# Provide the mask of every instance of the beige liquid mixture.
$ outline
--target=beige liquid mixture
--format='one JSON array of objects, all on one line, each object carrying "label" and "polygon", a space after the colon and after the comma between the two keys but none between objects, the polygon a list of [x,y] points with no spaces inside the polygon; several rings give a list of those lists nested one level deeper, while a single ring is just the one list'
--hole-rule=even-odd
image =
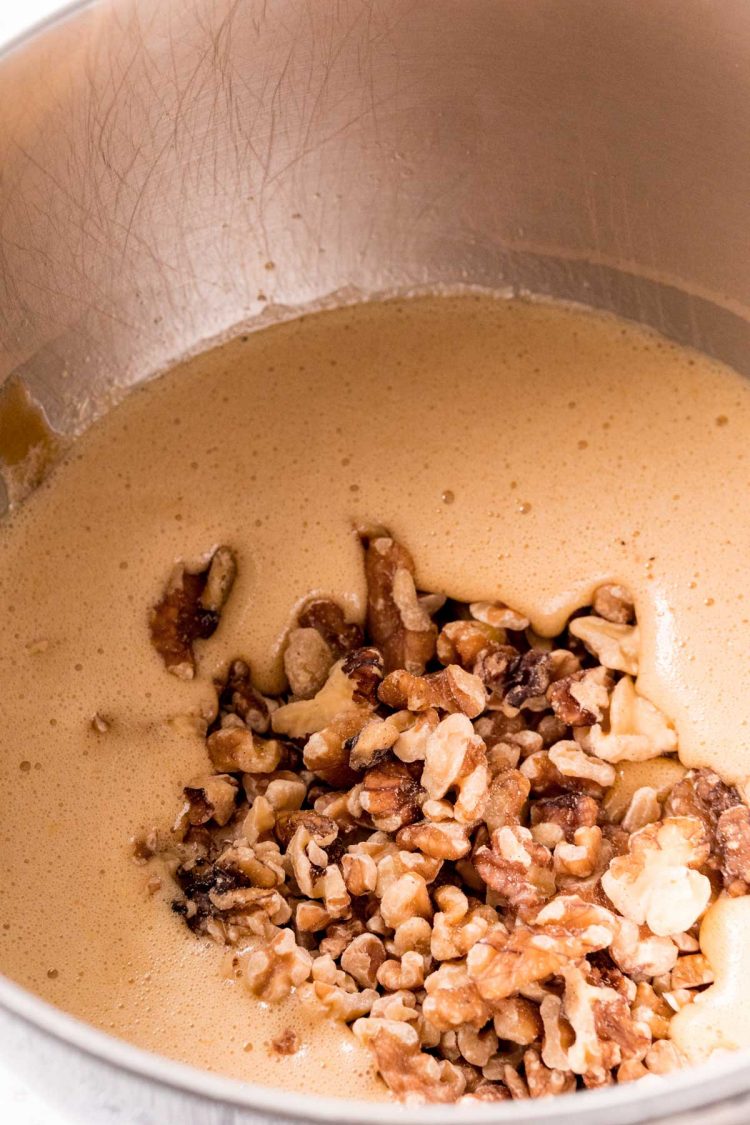
[{"label": "beige liquid mixture", "polygon": [[[0,640],[3,894],[0,904],[0,968],[51,1002],[139,1045],[225,1074],[299,1089],[382,1096],[367,1059],[348,1033],[299,1014],[293,1001],[272,1013],[219,973],[220,950],[194,938],[161,899],[145,894],[146,874],[130,860],[128,840],[139,827],[170,825],[184,781],[207,767],[203,742],[178,732],[167,720],[195,708],[220,664],[242,654],[266,690],[279,687],[278,648],[296,605],[312,592],[332,594],[361,618],[365,585],[355,523],[381,521],[414,553],[420,586],[468,601],[502,599],[530,616],[538,632],[553,634],[602,580],[621,580],[635,591],[643,640],[639,689],[676,720],[684,762],[713,765],[727,780],[747,783],[750,522],[750,387],[731,371],[619,320],[555,306],[465,296],[373,304],[302,318],[234,342],[194,360],[136,393],[80,441],[57,472],[4,527],[0,536]],[[235,547],[241,570],[217,634],[199,647],[201,676],[190,684],[169,676],[148,641],[147,608],[158,599],[175,558],[202,554],[220,542]],[[719,981],[675,1021],[678,1039],[695,1056],[716,1045],[750,1045],[749,898],[712,908],[703,935]],[[268,1040],[292,1024],[304,1046],[293,1058],[269,1055]],[[111,722],[106,735],[90,729],[95,712]]]}]

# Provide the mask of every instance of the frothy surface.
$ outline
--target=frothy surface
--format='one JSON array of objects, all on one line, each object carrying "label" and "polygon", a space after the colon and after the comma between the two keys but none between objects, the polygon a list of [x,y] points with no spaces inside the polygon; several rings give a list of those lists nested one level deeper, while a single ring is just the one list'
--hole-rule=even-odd
[{"label": "frothy surface", "polygon": [[[229,658],[245,656],[265,689],[279,686],[279,644],[296,605],[312,592],[332,594],[361,616],[365,584],[354,524],[382,522],[413,552],[420,585],[467,601],[502,599],[529,615],[538,631],[553,635],[601,581],[622,581],[635,592],[644,645],[639,688],[676,721],[685,763],[713,765],[727,781],[745,782],[750,769],[744,743],[750,717],[747,582],[750,391],[739,375],[617,319],[552,306],[464,296],[372,304],[303,318],[247,337],[201,357],[137,392],[79,441],[61,468],[2,529],[0,544],[2,785],[11,796],[0,825],[5,871],[0,917],[0,965],[9,975],[60,1006],[142,1046],[231,1075],[302,1089],[378,1096],[369,1060],[346,1033],[300,1015],[293,1002],[271,1014],[218,972],[221,952],[194,939],[161,900],[145,894],[146,874],[129,860],[128,838],[139,828],[170,823],[182,782],[207,767],[203,743],[176,731],[164,718],[186,713],[205,695],[212,673]],[[235,547],[241,570],[218,632],[198,650],[202,676],[189,685],[168,675],[150,646],[145,618],[177,557],[200,555],[219,542]],[[293,1022],[305,1047],[298,1056],[275,1059],[266,1042]],[[104,736],[89,727],[96,712],[112,723]],[[739,1007],[722,1001],[721,1025],[726,1029]],[[748,975],[732,992],[746,1006]]]}]

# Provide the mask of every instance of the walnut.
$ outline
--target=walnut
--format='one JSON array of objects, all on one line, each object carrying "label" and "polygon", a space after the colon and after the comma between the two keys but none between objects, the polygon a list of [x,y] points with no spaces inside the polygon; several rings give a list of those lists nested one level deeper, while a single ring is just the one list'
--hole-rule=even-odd
[{"label": "walnut", "polygon": [[365,933],[354,938],[341,955],[341,966],[344,971],[351,975],[362,988],[374,988],[377,983],[377,972],[386,960],[386,952],[382,942],[375,934]]},{"label": "walnut", "polygon": [[479,905],[470,906],[467,896],[457,887],[446,885],[436,889],[434,897],[440,912],[435,913],[429,947],[432,956],[439,961],[451,960],[466,955],[476,941],[486,934],[492,925],[497,924],[497,914],[491,907]]},{"label": "walnut", "polygon": [[525,707],[532,710],[544,710],[547,706],[546,694],[553,677],[553,662],[550,653],[533,648],[510,661],[504,680],[494,688],[494,693],[497,697],[503,691],[503,707],[512,711]]},{"label": "walnut", "polygon": [[285,929],[280,931],[265,945],[251,953],[244,965],[244,977],[246,985],[255,996],[269,1003],[276,1003],[286,998],[292,990],[308,979],[312,966],[312,959],[309,953],[296,944],[292,930]]},{"label": "walnut", "polygon": [[220,870],[241,877],[243,881],[248,880],[253,887],[272,887],[280,885],[285,882],[286,875],[278,846],[275,841],[265,841],[251,846],[241,843],[233,843],[223,850],[216,861],[216,867]]},{"label": "walnut", "polygon": [[450,713],[459,712],[474,718],[484,710],[486,703],[486,696],[483,684],[479,678],[467,672],[458,665],[452,664],[441,670],[427,675],[415,675],[404,669],[396,669],[388,675],[380,686],[378,694],[381,701],[392,708],[406,708],[411,711],[422,711],[433,708]]},{"label": "walnut", "polygon": [[614,623],[595,616],[573,618],[568,627],[571,634],[583,641],[585,645],[598,659],[603,667],[637,676],[640,644],[639,626]]},{"label": "walnut", "polygon": [[496,830],[491,837],[492,848],[481,846],[474,855],[474,865],[483,880],[523,917],[529,917],[541,905],[555,893],[555,880],[552,865],[552,857],[548,849],[534,842],[530,831],[522,826],[507,826]]},{"label": "walnut", "polygon": [[334,921],[326,929],[326,936],[320,943],[319,950],[321,954],[334,958],[338,958],[355,938],[363,934],[366,930],[363,924],[358,918],[351,918],[345,921]]},{"label": "walnut", "polygon": [[387,944],[388,951],[399,957],[406,952],[414,950],[426,956],[430,954],[430,946],[432,934],[432,927],[427,918],[414,917],[406,920],[398,925],[395,929],[393,937]]},{"label": "walnut", "polygon": [[377,982],[391,992],[399,990],[412,990],[420,988],[424,982],[424,958],[417,951],[406,951],[400,959],[385,960],[377,971]]},{"label": "walnut", "polygon": [[282,845],[289,846],[292,840],[300,827],[304,827],[308,834],[308,839],[314,840],[321,848],[327,848],[336,838],[338,834],[338,827],[335,821],[329,817],[309,809],[280,812],[275,821],[275,834]]},{"label": "walnut", "polygon": [[457,664],[466,670],[472,670],[479,656],[494,645],[504,642],[504,634],[501,630],[477,621],[458,620],[447,623],[440,632],[437,641],[437,657],[443,665]]},{"label": "walnut", "polygon": [[533,803],[531,810],[532,833],[535,826],[545,824],[560,826],[562,837],[569,842],[573,842],[576,830],[582,827],[593,827],[597,822],[599,807],[596,801],[591,797],[582,793],[568,792],[556,797],[541,798]]},{"label": "walnut", "polygon": [[472,617],[477,621],[497,629],[505,629],[520,632],[528,628],[529,624],[529,619],[501,603],[476,602],[470,604],[469,609]]},{"label": "walnut", "polygon": [[483,819],[491,833],[502,827],[519,823],[525,810],[530,790],[530,781],[519,771],[512,768],[499,771],[490,783],[483,814]]},{"label": "walnut", "polygon": [[447,1062],[441,1062],[420,1050],[419,1037],[415,1028],[402,1021],[375,1019],[360,1019],[353,1026],[354,1034],[372,1050],[380,1073],[390,1090],[399,1097],[407,1101],[447,1103],[456,1101],[465,1088],[461,1074]]},{"label": "walnut", "polygon": [[302,894],[310,898],[323,898],[322,876],[328,865],[328,856],[305,823],[299,823],[288,845],[287,854],[294,876]]},{"label": "walnut", "polygon": [[280,771],[272,777],[267,786],[264,796],[275,812],[283,812],[298,811],[301,807],[307,794],[307,784],[298,775],[288,771]]},{"label": "walnut", "polygon": [[243,726],[235,727],[231,726],[214,731],[207,739],[207,749],[212,763],[217,770],[230,772],[237,771],[248,773],[270,773],[277,769],[283,754],[283,746],[278,740],[261,738]]},{"label": "walnut", "polygon": [[612,686],[611,678],[605,668],[599,667],[566,676],[550,684],[546,694],[555,715],[567,725],[574,726],[590,726],[601,721],[603,714],[609,707],[609,690]]},{"label": "walnut", "polygon": [[417,916],[427,918],[432,917],[432,909],[425,879],[415,872],[408,872],[392,882],[383,893],[380,904],[380,913],[386,925],[394,929],[410,918]]},{"label": "walnut", "polygon": [[411,715],[411,724],[399,736],[393,746],[393,753],[402,761],[408,763],[425,759],[427,740],[437,727],[439,721],[438,712],[434,708],[430,708],[416,715],[405,711],[397,712],[398,716]]},{"label": "walnut", "polygon": [[408,551],[392,539],[385,537],[371,539],[367,547],[365,557],[365,570],[368,592],[367,628],[375,644],[382,651],[386,673],[400,668],[419,676],[434,655],[437,631],[426,609],[419,604],[414,583],[414,563]]},{"label": "walnut", "polygon": [[555,871],[560,875],[568,875],[577,878],[587,878],[597,870],[602,843],[602,830],[597,826],[581,827],[575,830],[573,843],[559,842],[555,847],[553,856]]},{"label": "walnut", "polygon": [[662,1039],[652,1044],[645,1057],[645,1065],[650,1073],[664,1075],[675,1071],[685,1066],[687,1061],[673,1042]]},{"label": "walnut", "polygon": [[560,970],[566,985],[563,997],[563,1011],[575,1034],[574,1041],[567,1050],[568,1067],[575,1073],[592,1076],[594,1085],[606,1081],[606,1073],[621,1062],[624,1057],[643,1057],[650,1044],[650,1034],[645,1026],[633,1021],[627,1000],[610,986],[589,983],[583,970],[585,966],[569,963]]},{"label": "walnut", "polygon": [[408,765],[394,760],[381,762],[366,772],[360,798],[362,807],[372,818],[374,824],[383,831],[392,832],[417,820],[420,814],[420,805],[424,795],[422,788]]},{"label": "walnut", "polygon": [[322,879],[321,888],[326,911],[332,919],[336,919],[350,916],[351,900],[339,867],[334,864],[329,864],[326,868]]},{"label": "walnut", "polygon": [[168,671],[182,679],[192,679],[195,673],[194,641],[210,637],[215,631],[236,575],[236,559],[229,547],[218,547],[207,562],[193,566],[183,563],[177,565],[171,575],[162,598],[151,611],[149,621],[152,644],[163,660]]},{"label": "walnut", "polygon": [[714,973],[706,957],[699,952],[691,955],[681,957],[677,960],[671,973],[670,986],[671,990],[687,989],[700,987],[704,985],[711,984],[714,980]]},{"label": "walnut", "polygon": [[538,1051],[529,1048],[524,1054],[524,1067],[526,1080],[531,1098],[546,1097],[566,1093],[576,1089],[575,1075],[567,1071],[548,1068],[542,1061]]},{"label": "walnut", "polygon": [[[420,1017],[417,1011],[417,1000],[414,992],[406,990],[399,990],[381,995],[374,1003],[370,1013],[372,1019],[394,1020],[408,1022],[414,1021],[419,1034],[419,1025]],[[437,1041],[439,1042],[440,1036],[437,1032]],[[424,1044],[420,1033],[420,1043]]]},{"label": "walnut", "polygon": [[377,866],[374,859],[370,856],[365,854],[357,854],[345,853],[341,859],[342,872],[348,891],[355,896],[361,896],[374,891],[377,881]]},{"label": "walnut", "polygon": [[297,699],[308,699],[313,697],[322,687],[334,662],[334,655],[325,640],[314,627],[292,629],[289,634],[284,652],[284,669],[291,691]]},{"label": "walnut", "polygon": [[677,961],[678,950],[673,940],[666,936],[657,936],[645,925],[639,926],[635,923],[624,918],[619,920],[617,930],[609,950],[611,957],[620,969],[635,981],[643,981],[670,972]]},{"label": "walnut", "polygon": [[590,730],[587,741],[588,748],[600,758],[608,762],[639,761],[657,757],[675,750],[677,746],[677,738],[673,726],[653,704],[638,694],[631,678],[625,675],[617,684],[611,696],[609,719],[609,730],[605,732],[600,724],[595,724]]},{"label": "walnut", "polygon": [[462,824],[474,824],[481,816],[486,798],[488,775],[484,744],[474,731],[467,716],[455,714],[443,719],[427,740],[425,755],[425,765],[420,782],[433,802],[442,798],[451,790],[455,790],[457,794],[453,807],[453,817]]},{"label": "walnut", "polygon": [[457,822],[449,821],[438,823],[424,821],[406,826],[400,829],[396,837],[398,846],[408,849],[416,849],[433,858],[444,860],[457,860],[466,855],[471,847],[467,828]]},{"label": "walnut", "polygon": [[355,697],[359,690],[356,679],[345,674],[343,660],[333,666],[325,683],[312,699],[295,701],[281,706],[271,715],[271,724],[274,732],[293,738],[306,738],[347,715],[359,714],[363,716],[363,721],[369,716],[370,708]]},{"label": "walnut", "polygon": [[615,780],[616,775],[614,767],[608,763],[586,754],[575,741],[563,741],[555,744],[548,752],[549,760],[563,776],[583,779],[592,781],[605,788],[611,785]]},{"label": "walnut", "polygon": [[648,824],[658,821],[661,817],[661,807],[656,789],[649,786],[643,786],[635,791],[621,822],[623,829],[631,833],[637,831]]},{"label": "walnut", "polygon": [[611,943],[616,927],[615,915],[603,908],[583,901],[575,895],[565,896],[559,895],[538,912],[535,926],[519,927],[509,933],[502,927],[495,927],[470,950],[467,957],[467,974],[476,984],[481,996],[493,1002],[509,997],[535,982],[560,972],[564,965],[595,950],[605,948]]},{"label": "walnut", "polygon": [[303,1004],[314,1012],[348,1023],[366,1016],[378,995],[374,989],[366,989],[362,991],[350,991],[338,985],[321,980],[314,980],[300,986],[298,990],[299,997]]},{"label": "walnut", "polygon": [[657,994],[652,986],[644,981],[637,984],[636,997],[632,1005],[633,1018],[647,1025],[654,1040],[669,1037],[670,1031],[670,1023],[673,1012],[664,999]]},{"label": "walnut", "polygon": [[330,599],[314,599],[308,603],[298,615],[298,626],[303,629],[313,628],[317,631],[336,660],[363,645],[363,632],[358,624],[346,621],[342,608]]},{"label": "walnut", "polygon": [[711,897],[711,885],[707,877],[696,870],[708,859],[709,848],[706,830],[697,817],[670,817],[658,823],[648,825],[631,836],[628,843],[628,854],[614,858],[602,878],[602,887],[615,906],[625,917],[638,924],[646,923],[655,935],[663,936],[689,929],[706,908]]},{"label": "walnut", "polygon": [[414,717],[409,711],[400,711],[384,718],[374,717],[369,719],[361,729],[346,742],[349,753],[349,765],[355,770],[361,770],[373,765],[383,759],[405,731],[412,728],[414,724]]},{"label": "walnut", "polygon": [[342,670],[352,683],[353,687],[353,698],[355,703],[366,704],[373,708],[377,706],[377,696],[379,687],[383,678],[383,659],[378,649],[370,646],[366,646],[349,652],[342,662]]},{"label": "walnut", "polygon": [[543,996],[539,1009],[543,1030],[542,1058],[546,1066],[555,1069],[568,1070],[568,1049],[574,1041],[574,1031],[562,1012],[562,1001],[560,997],[552,993],[548,993]]},{"label": "walnut", "polygon": [[370,720],[370,712],[361,706],[355,709],[345,710],[322,729],[310,735],[304,747],[303,758],[306,767],[312,771],[315,775],[333,786],[344,788],[354,784],[357,780],[357,773],[350,765],[350,746],[357,737],[362,728]]},{"label": "walnut", "polygon": [[482,998],[476,985],[468,976],[465,965],[459,962],[441,964],[440,968],[428,976],[425,982],[425,987],[427,995],[423,1003],[423,1014],[436,1027],[441,1030],[448,1030],[466,1025],[479,1029],[487,1023],[491,1014],[490,1009]]},{"label": "walnut", "polygon": [[618,584],[609,584],[599,587],[595,592],[592,605],[594,613],[610,622],[625,625],[631,625],[635,619],[635,607],[633,598],[627,588]]},{"label": "walnut", "polygon": [[324,929],[331,923],[331,918],[326,909],[318,902],[305,900],[297,904],[295,915],[295,924],[298,931],[305,933],[313,933]]},{"label": "walnut", "polygon": [[244,660],[235,660],[230,664],[225,680],[220,679],[216,683],[222,713],[235,715],[250,729],[256,733],[263,734],[268,731],[270,722],[268,701],[253,687],[250,668]]},{"label": "walnut", "polygon": [[496,1053],[498,1045],[498,1038],[492,1026],[488,1026],[482,1031],[469,1026],[461,1026],[456,1033],[457,1048],[463,1058],[475,1067],[484,1067]]},{"label": "walnut", "polygon": [[220,826],[226,825],[234,814],[238,792],[237,780],[226,774],[218,774],[195,779],[186,786],[183,791],[187,802],[178,818],[177,828],[202,825],[212,820]]},{"label": "walnut", "polygon": [[496,1033],[500,1039],[527,1046],[541,1038],[543,1026],[538,1006],[532,1002],[519,996],[499,1000],[493,1006],[493,1022]]},{"label": "walnut", "polygon": [[739,804],[722,812],[716,824],[715,837],[718,850],[720,868],[726,886],[730,893],[747,893],[747,885],[750,881],[750,810],[747,806]]},{"label": "walnut", "polygon": [[[643,762],[621,762],[616,765],[617,776],[614,784],[608,791],[603,803],[603,814],[610,823],[621,823],[635,792],[640,788],[647,787],[656,788],[658,801],[663,802],[673,788],[679,783],[686,773],[685,767],[674,757],[659,757]],[[691,810],[687,810],[687,815],[695,815]],[[673,810],[672,815],[681,815]]]},{"label": "walnut", "polygon": [[510,1091],[505,1086],[498,1083],[488,1082],[482,1082],[474,1088],[470,1093],[465,1093],[459,1100],[460,1104],[486,1103],[507,1101],[511,1099]]}]

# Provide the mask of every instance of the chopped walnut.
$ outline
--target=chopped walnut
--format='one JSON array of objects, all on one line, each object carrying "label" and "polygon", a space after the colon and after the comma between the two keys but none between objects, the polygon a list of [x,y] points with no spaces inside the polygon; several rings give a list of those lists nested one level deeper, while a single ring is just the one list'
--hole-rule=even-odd
[{"label": "chopped walnut", "polygon": [[454,663],[437,672],[422,676],[417,676],[403,669],[394,670],[384,680],[379,690],[379,699],[390,707],[405,707],[411,711],[422,711],[433,708],[451,713],[459,712],[472,718],[480,714],[486,704],[486,694],[481,680]]},{"label": "chopped walnut", "polygon": [[384,831],[394,831],[417,820],[420,813],[420,805],[424,795],[422,788],[408,765],[397,761],[382,761],[365,774],[363,788],[360,795],[361,807],[370,815],[375,826]]},{"label": "chopped walnut", "polygon": [[334,662],[334,655],[319,631],[314,628],[295,628],[289,632],[284,653],[284,669],[291,691],[297,699],[310,699],[321,689],[327,678],[331,667]]},{"label": "chopped walnut", "polygon": [[564,724],[575,727],[582,726],[590,726],[602,720],[603,714],[609,707],[609,690],[612,686],[610,677],[606,669],[600,667],[578,672],[554,681],[549,687],[546,694],[555,715],[562,720]]},{"label": "chopped walnut", "polygon": [[374,988],[377,983],[377,972],[386,960],[386,953],[383,943],[375,934],[366,933],[354,938],[341,955],[341,966],[362,988]]},{"label": "chopped walnut", "polygon": [[640,642],[638,626],[619,624],[600,617],[592,616],[573,618],[569,624],[569,633],[580,639],[597,658],[604,667],[632,675],[637,675]]},{"label": "chopped walnut", "polygon": [[507,826],[496,830],[491,837],[491,848],[481,846],[474,855],[474,864],[483,880],[523,917],[528,917],[555,893],[555,880],[551,855],[548,849],[534,842],[530,831],[522,826]]},{"label": "chopped walnut", "polygon": [[590,780],[605,788],[612,784],[616,776],[614,768],[606,762],[601,761],[584,753],[575,741],[565,741],[555,744],[548,752],[549,760],[563,776]]},{"label": "chopped walnut", "polygon": [[272,1039],[270,1045],[273,1052],[280,1055],[286,1056],[296,1054],[300,1046],[298,1035],[290,1028],[286,1028],[282,1033]]},{"label": "chopped walnut", "polygon": [[312,966],[312,959],[309,953],[296,944],[291,930],[281,930],[264,946],[251,953],[244,965],[244,977],[246,985],[253,994],[269,1003],[276,1003],[286,998],[294,988],[299,986],[309,977]]},{"label": "chopped walnut", "polygon": [[266,774],[276,770],[282,758],[283,747],[279,740],[262,738],[243,726],[234,727],[230,726],[215,731],[208,736],[206,746],[213,765],[217,770],[229,772],[261,773]]},{"label": "chopped walnut", "polygon": [[180,815],[178,823],[196,826],[205,824],[212,820],[220,826],[226,825],[235,811],[238,788],[236,780],[226,774],[219,774],[192,780],[184,789],[186,803]]},{"label": "chopped walnut", "polygon": [[470,604],[469,609],[472,617],[477,621],[494,628],[520,632],[529,627],[529,619],[500,603],[476,602]]},{"label": "chopped walnut", "polygon": [[467,716],[455,714],[442,720],[427,740],[425,752],[425,764],[421,779],[421,783],[431,801],[441,800],[451,789],[457,793],[451,815],[462,824],[473,824],[479,819],[486,800],[488,773],[484,743],[475,733]]},{"label": "chopped walnut", "polygon": [[646,925],[639,925],[624,918],[619,920],[618,927],[609,950],[611,957],[619,968],[636,982],[649,980],[670,972],[676,963],[678,955],[678,949],[671,937],[655,935]]},{"label": "chopped walnut", "polygon": [[497,1036],[501,1039],[525,1046],[531,1045],[541,1038],[543,1026],[539,1008],[536,1004],[520,996],[498,1000],[493,1006],[493,1023]]},{"label": "chopped walnut", "polygon": [[477,621],[458,620],[447,623],[440,632],[437,641],[437,657],[443,665],[457,664],[467,671],[472,670],[477,660],[483,652],[504,641],[504,634],[502,630]]},{"label": "chopped walnut", "polygon": [[694,817],[670,817],[656,824],[650,824],[630,837],[627,855],[615,857],[602,878],[603,889],[617,908],[625,917],[638,924],[646,923],[654,934],[663,936],[689,929],[707,907],[711,894],[711,885],[707,877],[697,870],[708,858],[709,849],[706,831],[701,821]]},{"label": "chopped walnut", "polygon": [[365,569],[368,591],[367,626],[375,644],[383,653],[386,672],[402,668],[412,674],[420,675],[435,652],[437,631],[427,611],[419,604],[414,583],[414,563],[408,551],[389,537],[381,537],[370,540],[365,553]]},{"label": "chopped walnut", "polygon": [[312,699],[294,701],[277,708],[270,717],[274,732],[293,738],[305,738],[323,729],[344,715],[356,713],[367,715],[370,709],[355,697],[359,689],[356,680],[348,676],[344,670],[344,662],[340,661],[333,666],[325,683]]},{"label": "chopped walnut", "polygon": [[[174,830],[139,837],[135,858],[161,867],[141,883],[146,896],[171,876],[179,891],[171,906],[193,932],[233,949],[232,966],[258,998],[275,1003],[296,990],[299,1001],[319,1015],[353,1024],[391,1091],[408,1102],[535,1098],[668,1072],[685,1062],[669,1040],[673,1017],[713,982],[713,973],[698,940],[699,917],[713,896],[750,894],[750,811],[738,791],[709,770],[685,770],[674,755],[678,739],[673,724],[634,688],[639,636],[632,599],[617,585],[598,588],[592,613],[569,621],[570,649],[537,635],[523,616],[499,604],[456,605],[441,595],[418,594],[411,558],[384,533],[376,532],[367,547],[368,629],[349,622],[335,601],[315,598],[301,611],[284,653],[289,687],[279,699],[261,696],[244,661],[234,660],[175,733],[204,739],[214,773],[190,783]],[[181,569],[178,583],[207,614],[220,610],[232,576],[219,555],[214,568]],[[286,1050],[286,1035],[271,1050]]]},{"label": "chopped walnut", "polygon": [[677,743],[676,734],[673,727],[661,712],[649,701],[637,694],[632,679],[625,676],[617,684],[611,696],[609,718],[609,730],[605,732],[600,724],[594,724],[588,736],[588,746],[595,755],[608,762],[639,761],[657,757],[675,750]]},{"label": "chopped walnut", "polygon": [[595,950],[605,948],[611,943],[616,927],[615,917],[603,908],[584,902],[575,896],[559,896],[539,912],[534,926],[520,927],[509,933],[501,926],[494,928],[471,948],[467,957],[467,972],[485,999],[495,1002],[523,990],[528,985],[560,972],[564,965]]},{"label": "chopped walnut", "polygon": [[316,630],[330,651],[337,660],[349,652],[362,646],[364,638],[361,626],[355,623],[347,622],[342,608],[332,600],[320,598],[308,602],[298,616],[298,626],[302,629],[312,628]]},{"label": "chopped walnut", "polygon": [[471,847],[467,828],[457,822],[449,821],[437,823],[424,821],[401,828],[396,838],[399,846],[409,849],[414,848],[433,858],[443,860],[457,860],[466,855]]},{"label": "chopped walnut", "polygon": [[576,1088],[575,1076],[569,1071],[552,1069],[546,1066],[540,1056],[538,1051],[530,1049],[524,1053],[524,1069],[530,1097],[535,1098],[546,1097],[570,1092]]},{"label": "chopped walnut", "polygon": [[614,584],[609,584],[599,587],[595,592],[592,607],[596,614],[610,622],[623,625],[631,625],[635,619],[635,606],[632,596],[625,586]]},{"label": "chopped walnut", "polygon": [[221,612],[228,597],[236,574],[236,559],[229,547],[218,547],[207,562],[192,568],[184,563],[178,564],[171,575],[162,598],[151,611],[149,622],[152,643],[168,670],[181,679],[192,679],[195,673],[194,641],[210,637],[217,628]]}]

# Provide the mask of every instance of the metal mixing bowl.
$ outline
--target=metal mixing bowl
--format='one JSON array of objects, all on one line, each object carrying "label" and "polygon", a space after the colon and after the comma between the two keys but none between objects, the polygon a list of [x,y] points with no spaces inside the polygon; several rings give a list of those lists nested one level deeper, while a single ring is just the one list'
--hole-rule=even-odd
[{"label": "metal mixing bowl", "polygon": [[[245,325],[256,327],[304,306],[392,291],[461,284],[547,294],[617,311],[744,369],[750,367],[750,6],[746,0],[344,0],[103,0],[81,6],[5,51],[0,67],[0,381],[15,371],[60,431],[74,436],[135,384],[191,350]],[[85,1122],[255,1122],[299,1119],[359,1122],[521,1121],[625,1124],[638,1121],[745,1121],[750,1111],[750,1071],[745,1058],[727,1057],[700,1071],[541,1103],[477,1107],[403,1109],[303,1097],[231,1082],[138,1051],[66,1016],[7,981],[0,981],[1,1049]]]}]

